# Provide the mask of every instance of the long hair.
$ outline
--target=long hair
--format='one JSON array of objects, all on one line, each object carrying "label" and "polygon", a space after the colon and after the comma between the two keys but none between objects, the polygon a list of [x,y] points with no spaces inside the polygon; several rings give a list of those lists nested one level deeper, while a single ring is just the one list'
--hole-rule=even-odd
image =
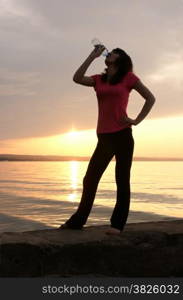
[{"label": "long hair", "polygon": [[[114,50],[113,48],[113,52],[119,55],[115,62],[115,66],[117,66],[117,72],[113,75],[109,81],[109,83],[113,85],[119,83],[125,76],[129,71],[133,71],[133,64],[131,59],[129,55],[123,50],[119,48],[115,48]],[[103,82],[106,82],[107,80],[107,68],[105,68],[104,72],[100,75],[102,75],[101,78]]]}]

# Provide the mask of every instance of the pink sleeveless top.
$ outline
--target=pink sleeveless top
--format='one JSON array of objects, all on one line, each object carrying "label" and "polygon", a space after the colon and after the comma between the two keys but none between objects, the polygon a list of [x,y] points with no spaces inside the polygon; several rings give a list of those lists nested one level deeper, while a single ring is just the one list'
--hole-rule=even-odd
[{"label": "pink sleeveless top", "polygon": [[96,94],[98,102],[98,114],[97,133],[106,133],[119,131],[127,127],[131,127],[131,125],[125,125],[121,124],[120,120],[122,116],[127,115],[126,111],[130,92],[135,84],[139,79],[133,72],[128,72],[122,80],[118,83],[114,85],[110,85],[109,83],[102,82],[101,78],[101,74],[98,74],[90,76],[94,79],[95,83],[94,87]]}]

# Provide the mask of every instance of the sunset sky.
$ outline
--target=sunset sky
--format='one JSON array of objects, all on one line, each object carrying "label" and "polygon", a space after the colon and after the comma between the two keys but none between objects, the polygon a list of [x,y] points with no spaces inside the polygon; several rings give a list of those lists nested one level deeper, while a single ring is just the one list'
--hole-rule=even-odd
[{"label": "sunset sky", "polygon": [[[182,49],[183,41],[182,29],[183,25],[183,0],[156,0],[152,1],[142,0],[117,0],[113,1],[105,0],[76,0],[0,0],[0,35],[1,39],[0,76],[0,154],[20,154],[67,155],[90,156],[96,146],[97,104],[94,88],[75,84],[72,79],[74,73],[92,50],[91,40],[95,37],[99,38],[106,46],[110,50],[116,47],[123,48],[132,58],[134,65],[134,72],[156,97],[156,103],[147,118],[137,126],[132,127],[135,140],[135,155],[150,157],[183,157],[183,53]],[[134,90],[130,95],[128,113],[134,119],[139,112],[144,102],[143,98]],[[101,56],[94,61],[87,71],[86,75],[101,73],[105,69],[104,58]]]}]

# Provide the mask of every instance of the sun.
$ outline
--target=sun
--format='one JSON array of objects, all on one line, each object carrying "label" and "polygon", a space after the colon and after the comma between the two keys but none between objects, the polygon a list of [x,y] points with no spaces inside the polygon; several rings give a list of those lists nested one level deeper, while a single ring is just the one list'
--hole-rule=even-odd
[{"label": "sun", "polygon": [[74,139],[75,139],[79,138],[80,134],[80,132],[78,131],[73,130],[68,133],[69,138]]}]

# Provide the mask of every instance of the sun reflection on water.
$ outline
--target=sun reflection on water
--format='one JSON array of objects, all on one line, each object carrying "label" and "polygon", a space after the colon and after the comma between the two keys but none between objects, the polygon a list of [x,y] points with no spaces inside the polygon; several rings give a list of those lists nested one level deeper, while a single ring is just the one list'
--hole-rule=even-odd
[{"label": "sun reflection on water", "polygon": [[70,179],[72,192],[68,195],[68,200],[71,201],[75,201],[77,199],[77,195],[78,179],[78,170],[79,162],[77,161],[70,161],[70,165],[69,163],[70,169]]}]

